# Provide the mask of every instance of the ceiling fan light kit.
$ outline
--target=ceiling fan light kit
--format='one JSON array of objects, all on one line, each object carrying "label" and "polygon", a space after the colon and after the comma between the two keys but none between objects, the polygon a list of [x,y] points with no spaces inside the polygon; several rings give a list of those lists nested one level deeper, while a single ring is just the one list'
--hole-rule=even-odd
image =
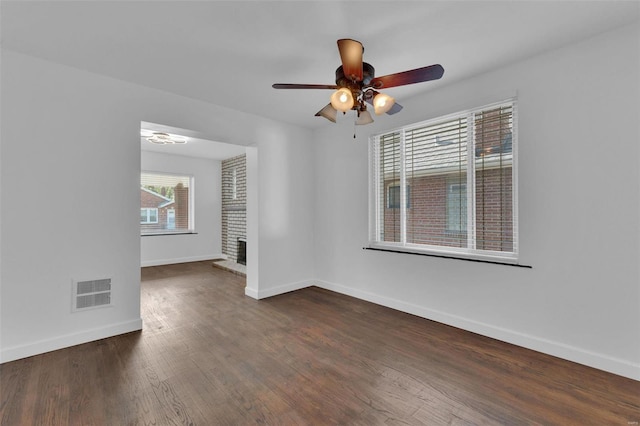
[{"label": "ceiling fan light kit", "polygon": [[335,123],[338,110],[344,113],[350,110],[356,110],[356,125],[368,124],[373,122],[371,115],[367,110],[367,103],[373,105],[375,115],[388,114],[395,114],[401,110],[402,106],[396,103],[394,98],[376,90],[440,79],[445,71],[442,66],[438,64],[375,78],[374,67],[363,61],[364,48],[360,42],[350,39],[341,39],[337,41],[342,64],[336,71],[336,85],[310,84],[272,84],[274,89],[330,89],[335,91],[330,98],[330,103],[315,114]]},{"label": "ceiling fan light kit", "polygon": [[358,111],[357,114],[357,118],[355,124],[358,125],[364,125],[372,123],[374,121],[369,112],[365,109],[366,110]]},{"label": "ceiling fan light kit", "polygon": [[332,105],[336,110],[344,112],[348,111],[352,109],[354,105],[354,97],[352,91],[345,87],[342,87],[334,92],[331,96],[330,100]]},{"label": "ceiling fan light kit", "polygon": [[374,107],[374,111],[376,115],[380,115],[389,111],[395,103],[395,99],[387,95],[382,93],[378,93],[374,98],[373,103]]},{"label": "ceiling fan light kit", "polygon": [[317,116],[321,116],[325,118],[334,123],[336,123],[337,114],[337,110],[330,104],[328,104],[321,110],[314,115]]}]

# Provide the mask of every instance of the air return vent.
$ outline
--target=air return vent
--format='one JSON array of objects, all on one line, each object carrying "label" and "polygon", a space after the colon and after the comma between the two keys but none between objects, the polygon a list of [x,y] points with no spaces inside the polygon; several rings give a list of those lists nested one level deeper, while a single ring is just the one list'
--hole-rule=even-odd
[{"label": "air return vent", "polygon": [[100,279],[84,281],[73,281],[73,311],[81,311],[94,308],[109,306],[111,305],[111,278],[103,278],[105,279]]}]

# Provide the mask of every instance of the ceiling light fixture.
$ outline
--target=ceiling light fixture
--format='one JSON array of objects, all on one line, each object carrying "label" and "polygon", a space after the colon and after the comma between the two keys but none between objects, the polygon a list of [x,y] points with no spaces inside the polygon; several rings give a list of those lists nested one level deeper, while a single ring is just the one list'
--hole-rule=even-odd
[{"label": "ceiling light fixture", "polygon": [[354,97],[351,91],[347,87],[342,87],[334,92],[330,98],[331,104],[336,110],[344,112],[348,111],[352,109],[354,105]]},{"label": "ceiling light fixture", "polygon": [[372,123],[374,121],[369,112],[365,108],[361,110],[358,110],[357,114],[357,118],[355,124],[358,125],[364,125]]},{"label": "ceiling light fixture", "polygon": [[374,107],[374,111],[376,115],[380,115],[388,112],[392,108],[395,103],[395,99],[392,97],[382,93],[379,93],[375,95],[373,102]]},{"label": "ceiling light fixture", "polygon": [[314,115],[317,116],[321,116],[327,119],[332,122],[336,123],[337,114],[337,110],[330,104],[328,104],[321,110]]},{"label": "ceiling light fixture", "polygon": [[152,143],[160,145],[175,144],[186,144],[188,139],[180,137],[161,132],[154,132],[149,136],[145,136],[146,140]]}]

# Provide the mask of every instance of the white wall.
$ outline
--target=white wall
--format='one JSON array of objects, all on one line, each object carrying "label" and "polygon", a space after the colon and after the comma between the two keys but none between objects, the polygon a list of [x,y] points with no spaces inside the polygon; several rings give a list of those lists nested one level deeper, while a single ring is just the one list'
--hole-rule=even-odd
[{"label": "white wall", "polygon": [[[352,140],[352,125],[330,125],[316,133],[315,151],[316,171],[316,275],[321,286],[483,334],[640,380],[640,345],[639,200],[640,36],[637,25],[625,28],[460,82],[414,99],[399,99],[405,109],[396,116],[378,117],[373,125],[360,128],[357,143]],[[531,265],[532,269],[363,250],[368,240],[368,171],[367,138],[368,134],[503,99],[517,92],[519,108],[519,206],[521,263]]]},{"label": "white wall", "polygon": [[[140,292],[139,177],[141,161],[139,134],[141,120],[196,131],[206,139],[255,147],[251,185],[257,204],[248,204],[248,216],[255,221],[248,236],[248,251],[255,256],[250,262],[261,274],[248,280],[247,293],[257,297],[276,288],[293,288],[308,282],[313,276],[312,204],[313,174],[309,131],[221,107],[70,68],[2,49],[1,54],[1,108],[0,219],[0,362],[7,361],[140,328]],[[71,314],[71,279],[88,279],[105,275],[113,277],[113,307]],[[269,219],[276,219],[275,227],[251,210],[267,212]],[[283,158],[287,161],[297,158],[300,164],[282,164]]]},{"label": "white wall", "polygon": [[[640,293],[639,118],[640,107],[638,26],[626,28],[452,85],[414,99],[399,100],[406,108],[395,117],[379,117],[373,125],[359,128],[359,139],[352,141],[352,126],[329,125],[312,138],[310,131],[217,106],[112,79],[4,50],[1,57],[0,199],[0,362],[140,328],[139,269],[141,260],[138,216],[140,163],[139,128],[141,120],[198,131],[209,139],[253,147],[248,150],[248,295],[259,298],[302,287],[312,283],[627,376],[640,378]],[[527,269],[361,250],[367,244],[367,134],[497,100],[516,92],[519,100],[519,183],[521,262],[534,267]],[[70,311],[70,280],[105,275],[114,277],[114,307],[76,314]]]},{"label": "white wall", "polygon": [[[313,245],[314,241],[314,229],[313,222],[315,218],[313,185],[315,174],[310,140],[312,136],[303,131],[289,137],[276,128],[260,130],[261,137],[258,147],[258,167],[259,184],[257,196],[259,200],[259,212],[257,216],[261,239],[259,255],[259,290],[252,286],[252,279],[247,280],[247,294],[256,298],[263,298],[313,285],[314,269]],[[247,209],[247,231],[253,228],[256,218],[254,213]],[[248,152],[247,162],[248,170],[247,178],[250,183],[253,172],[249,167],[255,160]],[[248,274],[252,271],[252,249],[248,246],[247,257]],[[256,194],[248,187],[248,203]],[[300,271],[309,272],[305,277]]]},{"label": "white wall", "polygon": [[141,170],[146,171],[156,171],[194,176],[195,224],[195,234],[173,235],[157,235],[141,237],[141,266],[147,266],[167,264],[222,258],[221,225],[221,162],[216,160],[165,154],[146,151],[141,151]]}]

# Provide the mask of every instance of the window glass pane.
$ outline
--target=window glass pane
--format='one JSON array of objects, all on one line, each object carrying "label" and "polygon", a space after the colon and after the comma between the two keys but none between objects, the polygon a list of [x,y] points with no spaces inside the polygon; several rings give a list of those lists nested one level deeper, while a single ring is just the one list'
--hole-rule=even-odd
[{"label": "window glass pane", "polygon": [[387,188],[395,186],[398,186],[397,199],[398,207],[400,202],[399,186],[400,172],[400,133],[390,133],[380,137],[379,148],[379,157],[380,185],[378,197],[379,203],[379,208],[382,213],[381,218],[382,223],[379,228],[381,233],[380,238],[383,241],[396,242],[401,242],[400,227],[400,209],[390,207],[394,200],[386,199],[393,191],[387,193]]},{"label": "window glass pane", "polygon": [[513,241],[512,144],[513,115],[511,105],[484,111],[475,114],[475,157],[476,207],[476,248],[481,250],[504,251],[508,252],[513,251]]},{"label": "window glass pane", "polygon": [[157,223],[158,221],[158,210],[156,209],[150,209],[148,210],[149,214],[149,220],[147,220],[151,223]]},{"label": "window glass pane", "polygon": [[[448,228],[449,220],[448,214],[453,206],[453,201],[448,198],[448,184],[452,179],[456,182],[466,182],[467,154],[467,119],[462,117],[406,131],[405,163],[407,184],[411,187],[411,208],[407,210],[407,243],[444,246],[465,247],[467,243],[466,232],[451,232],[461,230]],[[462,207],[458,199],[458,219]]]},{"label": "window glass pane", "polygon": [[142,172],[141,177],[141,234],[148,234],[174,232],[185,232],[192,231],[192,226],[190,222],[190,209],[192,204],[191,183],[192,179],[190,176]]}]

